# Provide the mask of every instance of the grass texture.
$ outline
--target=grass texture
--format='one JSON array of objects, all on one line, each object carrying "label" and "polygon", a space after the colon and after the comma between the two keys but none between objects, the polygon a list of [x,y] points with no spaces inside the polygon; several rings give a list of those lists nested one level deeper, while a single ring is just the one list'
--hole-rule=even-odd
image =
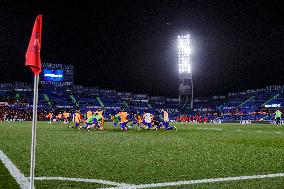
[{"label": "grass texture", "polygon": [[[132,184],[142,184],[213,178],[278,173],[284,173],[284,128],[272,125],[258,124],[243,125],[237,124],[200,124],[176,123],[177,130],[165,131],[139,130],[135,127],[124,133],[118,128],[113,128],[110,122],[106,124],[106,131],[85,131],[68,128],[62,122],[51,126],[45,122],[38,122],[37,133],[36,166],[35,176],[56,176],[78,178],[92,178]],[[0,148],[15,164],[21,170],[25,176],[29,175],[31,133],[31,122],[1,122],[0,127]],[[279,178],[261,179],[246,181],[223,182],[185,186],[165,187],[162,188],[277,188],[284,188],[284,177]],[[89,188],[106,187],[98,184],[57,181],[36,181],[36,188]],[[15,181],[9,177],[3,166],[0,164],[0,183],[6,182],[9,188],[14,188]]]}]

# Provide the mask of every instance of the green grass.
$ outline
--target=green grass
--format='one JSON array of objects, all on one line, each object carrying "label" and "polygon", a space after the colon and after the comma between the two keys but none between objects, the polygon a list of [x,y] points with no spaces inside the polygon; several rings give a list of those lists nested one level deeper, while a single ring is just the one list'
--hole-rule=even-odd
[{"label": "green grass", "polygon": [[2,189],[6,188],[7,189],[11,188],[12,189],[18,189],[19,187],[17,183],[9,173],[8,171],[1,161],[0,162],[0,188]]},{"label": "green grass", "polygon": [[[171,189],[189,189],[187,188],[194,189],[249,189],[253,188],[262,189],[283,189],[284,183],[284,179],[282,178],[272,178],[268,179],[258,179],[250,180],[236,181],[226,182],[210,183],[194,185],[186,185],[171,187]],[[168,187],[162,187],[158,189],[166,189],[170,187]]]},{"label": "green grass", "polygon": [[97,188],[112,187],[108,185],[104,185],[93,183],[88,183],[72,182],[52,181],[36,181],[36,183],[35,188],[46,189],[51,189],[49,188],[56,189],[72,189],[77,188],[84,189]]},{"label": "green grass", "polygon": [[[166,182],[235,176],[267,174],[284,172],[284,128],[271,125],[256,125],[222,124],[218,125],[206,124],[176,124],[178,131],[152,131],[148,130],[138,131],[135,127],[126,132],[122,132],[117,128],[113,129],[112,124],[107,124],[107,131],[84,132],[80,130],[68,129],[63,124],[49,125],[45,122],[39,122],[37,132],[36,176],[58,176],[80,178],[91,178],[135,184]],[[25,175],[29,175],[31,129],[31,122],[4,123],[0,124],[0,148],[16,165]],[[198,188],[266,188],[284,188],[284,177],[280,178],[245,181],[224,182],[207,184],[192,185],[189,187]],[[37,188],[54,188],[57,184],[64,188],[94,188],[103,186],[95,184],[88,184],[58,181],[36,181]],[[190,186],[179,186],[174,188],[186,188]]]}]

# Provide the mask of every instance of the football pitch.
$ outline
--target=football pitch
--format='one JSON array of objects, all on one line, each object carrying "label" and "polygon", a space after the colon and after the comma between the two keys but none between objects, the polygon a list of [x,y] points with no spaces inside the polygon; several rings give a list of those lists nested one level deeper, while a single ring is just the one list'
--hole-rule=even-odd
[{"label": "football pitch", "polygon": [[[46,122],[38,122],[37,132],[36,167],[35,173],[36,179],[35,184],[36,188],[115,188],[190,188],[199,189],[212,188],[216,189],[235,188],[254,188],[258,189],[275,188],[284,189],[284,126],[276,127],[275,125],[259,124],[242,125],[238,124],[200,124],[176,123],[177,130],[161,131],[144,130],[138,131],[136,126],[127,132],[123,132],[118,128],[113,128],[112,123],[106,123],[106,131],[86,131],[68,128],[62,122],[51,126]],[[31,122],[1,122],[0,127],[0,149],[11,161],[25,177],[29,177],[31,132]],[[20,188],[3,163],[0,163],[0,188]]]}]

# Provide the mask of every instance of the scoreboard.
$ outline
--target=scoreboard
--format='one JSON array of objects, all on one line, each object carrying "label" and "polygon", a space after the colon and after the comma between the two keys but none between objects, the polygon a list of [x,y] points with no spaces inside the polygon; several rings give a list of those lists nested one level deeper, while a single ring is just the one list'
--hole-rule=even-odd
[{"label": "scoreboard", "polygon": [[72,65],[59,64],[47,63],[42,63],[42,71],[40,74],[40,84],[45,85],[65,86],[73,86],[74,84],[74,66]]}]

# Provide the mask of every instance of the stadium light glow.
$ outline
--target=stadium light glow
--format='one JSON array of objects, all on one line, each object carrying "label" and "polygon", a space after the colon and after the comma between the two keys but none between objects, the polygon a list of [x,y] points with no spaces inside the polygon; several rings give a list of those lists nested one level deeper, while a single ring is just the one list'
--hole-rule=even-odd
[{"label": "stadium light glow", "polygon": [[179,69],[179,73],[191,73],[191,65],[190,58],[191,52],[190,35],[188,34],[186,35],[182,35],[178,36],[178,57]]}]

